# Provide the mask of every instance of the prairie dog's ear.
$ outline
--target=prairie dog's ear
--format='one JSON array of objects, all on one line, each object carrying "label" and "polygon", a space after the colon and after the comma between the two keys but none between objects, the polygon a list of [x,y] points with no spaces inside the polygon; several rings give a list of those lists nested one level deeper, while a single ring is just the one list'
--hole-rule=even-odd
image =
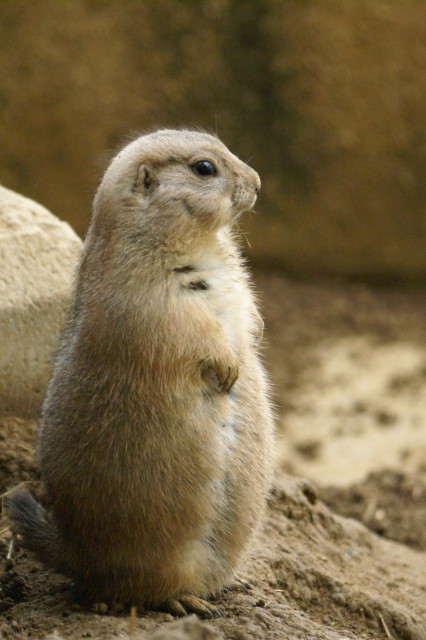
[{"label": "prairie dog's ear", "polygon": [[135,181],[133,185],[133,192],[137,193],[141,193],[143,195],[150,195],[154,191],[158,184],[158,180],[152,168],[146,165],[141,165],[138,170],[137,175]]}]

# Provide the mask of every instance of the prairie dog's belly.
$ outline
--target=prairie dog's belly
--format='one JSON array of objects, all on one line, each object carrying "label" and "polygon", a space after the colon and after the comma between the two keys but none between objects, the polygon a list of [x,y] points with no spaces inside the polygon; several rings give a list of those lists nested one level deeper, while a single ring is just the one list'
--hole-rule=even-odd
[{"label": "prairie dog's belly", "polygon": [[247,330],[247,311],[245,298],[242,291],[242,285],[235,282],[231,277],[235,274],[230,274],[225,270],[218,270],[212,273],[208,279],[211,284],[211,295],[206,298],[212,311],[221,324],[223,328],[226,338],[234,349],[238,349]]}]

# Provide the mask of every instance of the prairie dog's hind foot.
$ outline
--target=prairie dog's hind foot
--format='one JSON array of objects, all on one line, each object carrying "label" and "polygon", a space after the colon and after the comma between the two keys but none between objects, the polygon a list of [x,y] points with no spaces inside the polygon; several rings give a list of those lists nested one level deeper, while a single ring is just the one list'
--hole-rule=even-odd
[{"label": "prairie dog's hind foot", "polygon": [[132,615],[139,615],[153,611],[161,611],[170,614],[175,617],[182,617],[187,615],[193,613],[204,619],[211,619],[217,617],[224,617],[223,612],[216,606],[197,596],[190,594],[181,594],[177,596],[168,598],[158,605],[146,605],[142,603],[137,604],[123,603],[115,601],[108,602],[90,601],[80,596],[82,595],[75,590],[74,595],[75,600],[70,608],[77,610],[88,611],[102,615],[119,615],[125,613]]},{"label": "prairie dog's hind foot", "polygon": [[253,586],[249,583],[241,578],[235,577],[224,587],[223,591],[224,593],[231,592],[241,592],[246,593],[253,589]]},{"label": "prairie dog's hind foot", "polygon": [[169,598],[162,603],[159,608],[176,617],[182,617],[192,613],[194,613],[202,618],[207,618],[224,617],[223,613],[219,608],[203,599],[191,594],[182,594],[173,598]]}]

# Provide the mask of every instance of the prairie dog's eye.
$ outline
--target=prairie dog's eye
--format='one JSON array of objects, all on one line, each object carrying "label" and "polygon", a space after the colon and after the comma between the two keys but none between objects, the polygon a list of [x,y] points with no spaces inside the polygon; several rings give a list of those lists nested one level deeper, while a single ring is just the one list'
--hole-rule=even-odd
[{"label": "prairie dog's eye", "polygon": [[192,168],[195,173],[200,176],[211,176],[216,175],[217,171],[215,165],[211,162],[207,160],[200,160],[195,163]]}]

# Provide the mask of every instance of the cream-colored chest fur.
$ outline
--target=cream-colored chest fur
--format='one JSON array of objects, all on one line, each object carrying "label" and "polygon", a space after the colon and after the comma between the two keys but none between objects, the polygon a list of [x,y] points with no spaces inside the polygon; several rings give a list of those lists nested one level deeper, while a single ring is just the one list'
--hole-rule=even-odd
[{"label": "cream-colored chest fur", "polygon": [[225,338],[230,346],[238,353],[247,345],[251,322],[250,316],[253,305],[252,294],[248,285],[246,276],[239,257],[236,252],[231,239],[224,231],[220,229],[211,240],[189,254],[186,258],[187,263],[192,269],[186,272],[176,272],[180,287],[179,294],[187,298],[191,297],[196,306],[203,305],[219,322],[223,330]]}]

